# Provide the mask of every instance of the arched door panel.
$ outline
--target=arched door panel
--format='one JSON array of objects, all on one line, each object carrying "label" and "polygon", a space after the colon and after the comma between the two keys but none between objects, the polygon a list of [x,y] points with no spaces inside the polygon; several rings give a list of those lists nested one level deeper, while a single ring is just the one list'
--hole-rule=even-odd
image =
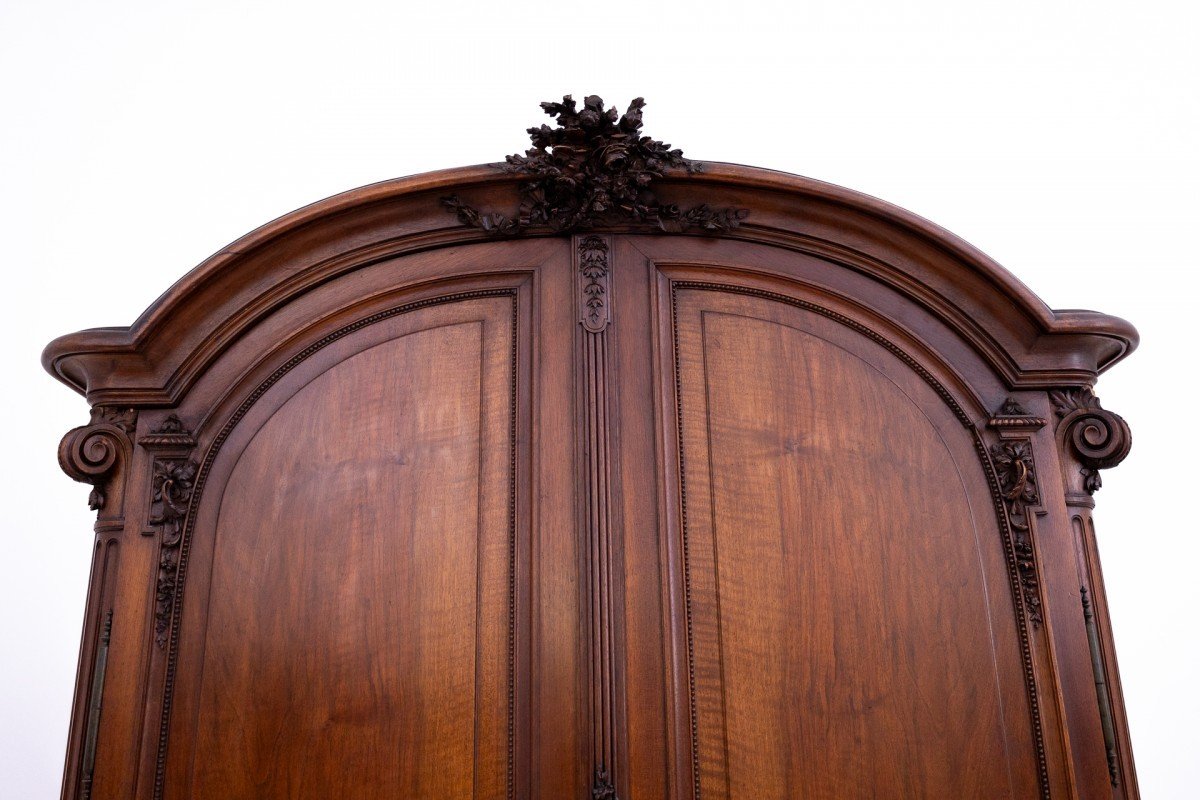
[{"label": "arched door panel", "polygon": [[171,732],[169,790],[174,797],[284,798],[325,796],[511,798],[518,716],[527,705],[513,661],[527,646],[529,633],[516,604],[517,573],[528,574],[528,528],[518,525],[516,497],[528,471],[518,466],[516,436],[529,436],[518,408],[517,338],[530,335],[518,322],[516,290],[450,298],[397,313],[338,339],[337,348],[291,368],[231,427],[205,492],[205,510],[190,538],[198,547],[192,570],[208,573],[192,587],[182,629],[180,707]]},{"label": "arched door panel", "polygon": [[674,340],[685,618],[681,634],[686,640],[695,791],[704,798],[879,797],[1025,798],[1037,794],[1037,769],[1016,639],[1001,539],[970,434],[934,390],[889,351],[830,318],[777,300],[736,293],[736,288],[699,285],[674,291]]}]

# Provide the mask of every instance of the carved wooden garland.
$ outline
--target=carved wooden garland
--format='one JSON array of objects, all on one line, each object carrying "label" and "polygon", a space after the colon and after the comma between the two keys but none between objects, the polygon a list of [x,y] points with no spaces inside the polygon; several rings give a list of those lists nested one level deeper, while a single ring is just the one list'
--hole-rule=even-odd
[{"label": "carved wooden garland", "polygon": [[160,536],[160,550],[155,600],[155,642],[160,649],[166,647],[176,593],[180,545],[198,466],[190,456],[196,441],[177,416],[171,415],[161,426],[139,440],[139,444],[156,454],[152,469],[150,512],[147,520],[149,527],[142,534]]},{"label": "carved wooden garland", "polygon": [[1041,505],[1030,435],[1044,426],[1047,420],[1028,413],[1014,398],[1009,397],[988,421],[989,427],[999,430],[1003,441],[990,447],[990,453],[1000,487],[1013,540],[1013,545],[1022,594],[1030,621],[1036,629],[1043,623],[1038,573],[1030,523],[1030,508]]},{"label": "carved wooden garland", "polygon": [[582,111],[569,94],[560,102],[542,102],[543,111],[557,120],[557,129],[544,124],[528,130],[533,147],[523,154],[508,155],[502,170],[531,177],[519,186],[520,206],[516,216],[481,212],[453,195],[442,199],[443,204],[463,223],[494,236],[515,236],[532,227],[543,226],[558,234],[624,223],[650,224],[670,233],[693,229],[703,233],[717,233],[736,228],[749,212],[745,209],[713,209],[707,203],[684,210],[673,204],[660,204],[650,185],[670,170],[701,171],[701,164],[684,158],[681,151],[641,133],[643,98],[633,100],[625,114],[619,116],[615,107],[605,110],[603,100],[594,94],[585,98]]}]

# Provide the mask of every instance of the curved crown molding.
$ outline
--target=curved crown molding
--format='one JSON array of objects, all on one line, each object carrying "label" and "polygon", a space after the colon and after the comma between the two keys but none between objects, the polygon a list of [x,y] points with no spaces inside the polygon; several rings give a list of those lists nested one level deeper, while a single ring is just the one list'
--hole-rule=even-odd
[{"label": "curved crown molding", "polygon": [[[180,278],[129,327],[90,329],[58,338],[47,346],[41,359],[47,371],[97,404],[173,405],[214,359],[254,321],[323,281],[381,259],[410,252],[490,240],[487,235],[447,214],[441,200],[450,193],[475,207],[511,211],[523,177],[496,163],[398,178],[348,191],[289,213],[240,238]],[[740,226],[717,235],[799,249],[873,275],[922,304],[955,328],[1014,387],[1059,387],[1088,384],[1135,348],[1139,338],[1133,326],[1121,319],[1091,311],[1053,311],[1014,275],[961,239],[925,219],[876,198],[813,179],[770,170],[723,163],[696,162],[698,169],[663,175],[654,186],[662,200],[685,207],[703,204],[746,210]],[[644,228],[617,223],[606,230],[655,233]],[[552,230],[539,230],[526,236],[558,235]]]}]

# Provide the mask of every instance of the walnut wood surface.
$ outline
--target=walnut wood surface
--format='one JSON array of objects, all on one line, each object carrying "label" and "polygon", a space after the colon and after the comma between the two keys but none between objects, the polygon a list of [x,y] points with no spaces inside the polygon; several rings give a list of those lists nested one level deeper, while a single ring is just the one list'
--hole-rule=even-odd
[{"label": "walnut wood surface", "polygon": [[897,796],[1030,797],[1037,795],[1037,773],[1020,671],[998,667],[1019,662],[1016,631],[1004,593],[1004,552],[969,434],[928,386],[889,353],[827,319],[773,301],[705,291],[680,290],[676,315],[682,476],[681,487],[689,652],[696,734],[697,793],[712,798],[870,796],[885,788]]},{"label": "walnut wood surface", "polygon": [[1090,512],[1100,473],[1128,452],[1129,427],[1090,393],[1097,376],[1137,346],[1129,324],[1092,312],[1052,312],[1004,269],[934,225],[873,199],[800,177],[709,163],[655,183],[656,207],[736,209],[738,224],[701,237],[607,219],[599,230],[495,240],[444,212],[442,196],[509,215],[521,179],[488,166],[399,179],[319,202],[252,233],[186,275],[129,328],[84,331],[53,341],[43,357],[50,372],[90,398],[93,420],[66,435],[59,456],[66,472],[94,489],[96,548],[63,798],[623,798],[1134,798],[1138,797]]}]

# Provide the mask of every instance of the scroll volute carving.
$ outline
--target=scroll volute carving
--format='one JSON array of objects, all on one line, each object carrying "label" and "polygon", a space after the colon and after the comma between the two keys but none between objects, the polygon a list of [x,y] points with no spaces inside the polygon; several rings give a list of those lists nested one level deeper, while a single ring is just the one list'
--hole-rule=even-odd
[{"label": "scroll volute carving", "polygon": [[122,489],[121,481],[113,479],[123,464],[127,463],[132,451],[132,436],[136,426],[137,412],[133,409],[96,406],[92,411],[90,424],[70,430],[61,440],[58,453],[59,463],[64,472],[74,480],[93,485],[89,498],[89,508],[103,513],[119,514],[121,509]]},{"label": "scroll volute carving", "polygon": [[1099,470],[1115,467],[1129,454],[1132,444],[1132,432],[1124,419],[1115,413],[1102,408],[1097,397],[1089,386],[1050,392],[1050,398],[1059,421],[1059,429],[1067,454],[1080,463],[1079,473],[1084,491],[1090,496],[1102,486]]}]

